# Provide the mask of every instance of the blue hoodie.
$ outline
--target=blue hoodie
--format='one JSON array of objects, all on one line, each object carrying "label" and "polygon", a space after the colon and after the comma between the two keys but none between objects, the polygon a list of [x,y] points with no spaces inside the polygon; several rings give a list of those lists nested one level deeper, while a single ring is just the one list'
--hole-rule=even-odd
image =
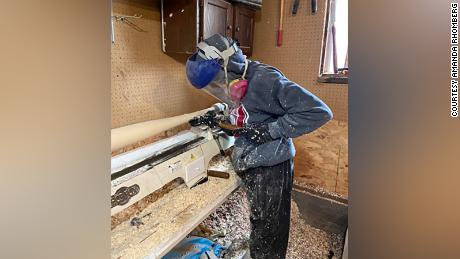
[{"label": "blue hoodie", "polygon": [[[275,140],[259,145],[253,144],[243,137],[236,138],[232,158],[232,162],[236,171],[242,171],[252,168],[263,166],[272,166],[293,158],[296,154],[292,138],[294,138],[313,131],[332,119],[332,113],[329,107],[317,97],[302,87],[286,78],[279,70],[271,66],[254,61],[249,61],[246,78],[248,82],[247,94],[242,98],[240,107],[233,110],[233,121],[238,120],[244,124],[259,123],[268,123],[270,135]],[[231,56],[227,67],[230,79],[241,77],[244,70],[246,56],[239,50]],[[222,51],[226,49],[225,38],[217,33],[204,41]],[[240,118],[235,119],[235,115]]]},{"label": "blue hoodie", "polygon": [[332,113],[328,106],[317,97],[302,87],[286,78],[278,69],[255,61],[250,61],[247,73],[248,87],[247,92],[241,101],[241,108],[243,111],[245,123],[268,123],[271,137],[275,140],[259,145],[254,145],[243,137],[237,138],[232,156],[232,161],[236,171],[241,171],[262,166],[270,166],[278,164],[294,157],[295,155],[295,150],[292,138],[294,138],[313,131],[332,119]]}]

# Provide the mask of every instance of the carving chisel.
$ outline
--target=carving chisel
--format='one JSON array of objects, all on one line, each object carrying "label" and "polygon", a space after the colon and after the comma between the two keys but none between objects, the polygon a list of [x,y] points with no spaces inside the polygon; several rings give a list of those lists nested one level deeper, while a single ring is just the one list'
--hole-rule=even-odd
[{"label": "carving chisel", "polygon": [[227,179],[230,177],[230,174],[226,172],[214,170],[207,170],[207,172],[208,176]]},{"label": "carving chisel", "polygon": [[223,149],[221,144],[219,140],[219,136],[217,134],[213,134],[213,137],[217,144],[220,151],[220,153],[223,157],[224,156],[226,155],[224,149]]},{"label": "carving chisel", "polygon": [[295,16],[297,13],[299,5],[299,1],[301,0],[292,0],[292,16]]},{"label": "carving chisel", "polygon": [[317,0],[311,0],[311,10],[312,14],[316,14],[317,12]]},{"label": "carving chisel", "polygon": [[218,125],[220,128],[227,130],[232,131],[232,132],[238,129],[241,129],[241,127],[234,125],[221,122],[219,122]]}]

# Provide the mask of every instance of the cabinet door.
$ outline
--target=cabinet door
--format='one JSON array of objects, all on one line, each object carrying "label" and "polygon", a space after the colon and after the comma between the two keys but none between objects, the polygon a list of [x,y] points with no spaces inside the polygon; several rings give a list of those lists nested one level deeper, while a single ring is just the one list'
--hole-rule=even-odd
[{"label": "cabinet door", "polygon": [[198,0],[177,0],[173,1],[169,0],[162,0],[163,50],[167,53],[184,53],[191,54],[196,50],[196,46],[198,42],[198,36],[199,20],[198,11],[199,5]]},{"label": "cabinet door", "polygon": [[217,33],[228,37],[232,37],[233,13],[233,9],[231,3],[227,2],[223,0],[203,0],[203,9],[202,36],[203,38],[207,38]]},{"label": "cabinet door", "polygon": [[238,41],[243,52],[245,54],[250,57],[252,53],[253,40],[254,28],[254,22],[255,12],[256,11],[245,5],[238,4],[234,6],[235,11],[234,14],[234,39]]}]

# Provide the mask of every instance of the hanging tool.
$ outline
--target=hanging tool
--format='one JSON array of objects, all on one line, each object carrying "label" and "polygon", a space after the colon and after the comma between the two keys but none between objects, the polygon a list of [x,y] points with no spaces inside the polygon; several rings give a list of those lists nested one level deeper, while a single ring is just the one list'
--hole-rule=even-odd
[{"label": "hanging tool", "polygon": [[[300,0],[292,0],[292,10],[291,12],[292,16],[295,16],[297,13],[299,5]],[[317,12],[317,0],[311,0],[311,12],[312,14],[316,14]]]},{"label": "hanging tool", "polygon": [[279,27],[277,35],[277,45],[278,47],[282,46],[282,42],[283,28],[283,22],[284,4],[284,0],[280,0],[280,14]]},{"label": "hanging tool", "polygon": [[147,32],[132,22],[133,21],[128,20],[132,18],[134,19],[138,19],[142,18],[142,14],[136,14],[128,16],[124,15],[113,15],[112,13],[111,20],[111,37],[112,43],[115,43],[115,30],[114,21],[120,21],[135,29],[136,31],[141,32]]},{"label": "hanging tool", "polygon": [[317,12],[317,0],[311,0],[311,10],[312,14],[316,14]]},{"label": "hanging tool", "polygon": [[121,21],[125,21],[127,19],[131,18],[138,19],[142,18],[142,14],[136,14],[132,15],[114,15],[111,17],[116,19],[114,20]]},{"label": "hanging tool", "polygon": [[297,13],[299,5],[299,1],[301,0],[292,0],[292,10],[291,12],[292,16],[295,16]]},{"label": "hanging tool", "polygon": [[128,15],[130,16],[124,15],[115,15],[111,17],[114,19],[116,20],[114,21],[119,21],[123,22],[128,25],[135,29],[136,31],[143,32],[147,32],[132,22],[130,19],[138,19],[142,18],[142,14],[135,14],[133,15]]},{"label": "hanging tool", "polygon": [[148,32],[137,25],[135,24],[131,21],[127,19],[125,19],[121,21],[128,25],[134,29],[139,32]]},{"label": "hanging tool", "polygon": [[226,154],[221,144],[219,139],[219,135],[218,135],[215,133],[213,133],[213,137],[217,144],[219,148],[220,152],[221,155],[223,156],[227,155]]},{"label": "hanging tool", "polygon": [[337,74],[338,72],[337,57],[337,53],[336,36],[336,29],[335,24],[332,24],[331,30],[332,36],[332,50],[333,62],[333,66],[334,74]]}]

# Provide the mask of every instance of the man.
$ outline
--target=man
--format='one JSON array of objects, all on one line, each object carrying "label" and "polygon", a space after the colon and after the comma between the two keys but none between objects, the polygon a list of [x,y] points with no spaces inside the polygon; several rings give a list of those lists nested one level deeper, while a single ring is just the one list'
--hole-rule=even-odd
[{"label": "man", "polygon": [[[252,258],[285,258],[288,243],[290,216],[290,205],[293,176],[293,159],[295,151],[292,139],[317,129],[332,118],[332,112],[320,99],[297,84],[288,80],[277,68],[254,61],[248,61],[235,42],[217,34],[197,44],[197,52],[188,59],[186,66],[187,76],[192,85],[199,89],[203,89],[228,105],[230,110],[229,121],[240,128],[234,132],[236,139],[232,155],[232,165],[242,179],[246,188],[251,210],[251,230],[250,253]],[[192,126],[198,120],[214,127],[216,123],[211,114],[207,114],[191,122]]]}]

